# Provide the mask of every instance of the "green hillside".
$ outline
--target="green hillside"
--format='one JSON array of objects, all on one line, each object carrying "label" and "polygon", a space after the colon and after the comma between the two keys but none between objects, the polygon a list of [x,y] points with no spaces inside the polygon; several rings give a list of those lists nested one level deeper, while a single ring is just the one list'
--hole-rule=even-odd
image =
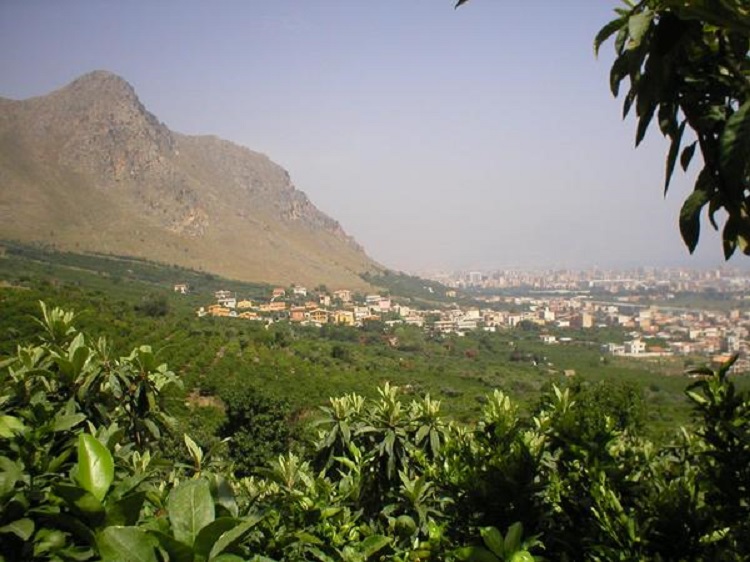
[{"label": "green hillside", "polygon": [[[0,259],[0,304],[4,312],[0,318],[0,355],[10,354],[18,343],[33,341],[37,326],[30,318],[38,313],[38,300],[76,310],[80,328],[110,338],[117,353],[124,353],[137,344],[149,344],[186,382],[185,394],[220,395],[235,384],[251,385],[288,401],[297,419],[315,415],[316,407],[325,404],[329,396],[354,391],[370,397],[378,385],[387,381],[402,386],[412,395],[428,394],[443,401],[443,410],[456,419],[475,420],[487,392],[500,388],[530,410],[543,389],[564,379],[564,372],[575,372],[576,379],[594,381],[604,380],[637,389],[644,401],[649,431],[654,435],[669,433],[690,420],[683,392],[688,380],[663,373],[679,374],[683,364],[668,361],[653,363],[601,358],[595,332],[582,332],[568,345],[544,346],[536,333],[520,329],[496,333],[477,333],[462,337],[429,335],[417,327],[401,326],[386,329],[380,324],[360,329],[328,325],[322,328],[304,327],[281,322],[267,328],[260,323],[230,318],[196,318],[195,308],[211,302],[215,289],[228,289],[244,297],[259,299],[270,294],[270,286],[232,281],[203,273],[130,258],[62,253],[6,243],[4,257]],[[189,283],[192,293],[178,296],[172,289],[175,283]],[[163,308],[152,310],[146,305],[160,302]]]}]

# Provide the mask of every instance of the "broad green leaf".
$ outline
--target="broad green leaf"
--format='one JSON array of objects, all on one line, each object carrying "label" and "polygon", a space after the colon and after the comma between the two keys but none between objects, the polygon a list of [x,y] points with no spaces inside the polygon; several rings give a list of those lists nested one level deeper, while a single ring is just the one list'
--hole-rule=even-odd
[{"label": "broad green leaf", "polygon": [[[51,527],[65,529],[74,535],[81,542],[87,544],[94,544],[96,540],[95,534],[90,527],[86,524],[82,518],[76,517],[72,517],[70,513],[58,513],[47,512],[43,514],[46,523]],[[38,531],[35,538],[39,535],[40,531]]]},{"label": "broad green leaf", "polygon": [[696,188],[684,202],[680,212],[679,223],[680,230],[682,237],[691,254],[697,246],[700,234],[700,213],[703,207],[708,203],[710,196],[708,192],[702,189]]},{"label": "broad green leaf", "polygon": [[194,562],[195,555],[192,548],[185,544],[177,540],[173,537],[163,532],[149,529],[148,534],[156,539],[159,545],[169,556],[169,562]]},{"label": "broad green leaf", "polygon": [[207,557],[214,545],[222,535],[237,526],[241,522],[236,518],[226,517],[216,519],[201,529],[196,537],[193,550],[198,554],[202,556]]},{"label": "broad green leaf", "polygon": [[80,487],[69,485],[59,485],[54,488],[55,493],[66,502],[72,510],[87,519],[89,523],[97,525],[104,519],[104,508],[100,500],[90,492]]},{"label": "broad green leaf", "polygon": [[[246,562],[245,558],[238,556],[234,554],[222,554],[217,557],[209,559],[212,562]],[[253,558],[253,560],[267,560],[271,562],[277,562],[266,558]]]},{"label": "broad green leaf", "polygon": [[715,543],[723,540],[730,531],[730,527],[726,527],[724,528],[715,530],[704,535],[700,537],[700,543],[705,545]]},{"label": "broad green leaf", "polygon": [[479,530],[485,546],[497,556],[503,558],[506,552],[502,535],[496,527],[484,527]]},{"label": "broad green leaf", "polygon": [[680,147],[682,138],[687,121],[683,121],[678,128],[677,132],[671,141],[666,162],[665,183],[664,192],[666,196],[674,170]]},{"label": "broad green leaf", "polygon": [[454,553],[458,560],[469,562],[501,562],[501,559],[496,556],[490,551],[483,547],[471,546],[457,549]]},{"label": "broad green leaf", "polygon": [[[610,70],[609,83],[610,81],[610,89],[614,97],[618,97],[619,91],[620,83],[628,74],[630,62],[630,54],[626,52],[620,55],[613,64]],[[628,113],[625,110],[625,115]]]},{"label": "broad green leaf", "polygon": [[47,472],[57,472],[60,468],[70,457],[75,450],[71,448],[67,448],[58,456],[51,459],[47,467]]},{"label": "broad green leaf", "polygon": [[161,438],[161,432],[155,422],[148,418],[143,419],[144,424],[153,438],[157,440]]},{"label": "broad green leaf", "polygon": [[48,559],[47,553],[58,551],[65,546],[67,538],[65,533],[58,529],[43,528],[39,530],[34,538],[33,545],[34,559]]},{"label": "broad green leaf", "polygon": [[623,27],[625,23],[625,18],[618,18],[611,21],[602,28],[600,30],[597,34],[594,41],[594,51],[597,56],[601,45],[612,35]]},{"label": "broad green leaf", "polygon": [[146,492],[139,492],[127,495],[113,503],[111,496],[106,511],[105,524],[111,526],[131,526],[136,524],[140,516],[140,512],[146,497]]},{"label": "broad green leaf", "polygon": [[689,165],[693,157],[697,145],[697,141],[695,141],[684,148],[680,157],[680,163],[683,171],[687,171]]},{"label": "broad green leaf", "polygon": [[673,139],[679,131],[679,128],[677,116],[677,107],[671,103],[667,103],[662,100],[659,105],[657,113],[658,123],[660,130],[664,136]]},{"label": "broad green leaf", "polygon": [[645,11],[631,16],[628,21],[628,32],[630,36],[630,41],[627,48],[631,50],[638,48],[650,26],[654,16],[653,12]]},{"label": "broad green leaf", "polygon": [[97,535],[96,540],[100,555],[103,562],[158,562],[156,554],[157,540],[145,531],[137,527],[110,526]]},{"label": "broad green leaf", "polygon": [[395,433],[391,430],[392,431],[388,431],[384,440],[384,445],[385,451],[391,458],[394,453],[394,446],[396,437]]},{"label": "broad green leaf", "polygon": [[[618,55],[623,54],[626,41],[628,37],[628,26],[623,25],[616,34],[614,43],[615,51]],[[630,14],[621,14],[624,16]]]},{"label": "broad green leaf", "polygon": [[186,432],[183,436],[184,441],[193,460],[196,465],[199,466],[201,465],[203,458],[203,451]]},{"label": "broad green leaf", "polygon": [[202,528],[214,521],[215,515],[214,506],[208,482],[204,479],[187,481],[174,488],[169,495],[167,504],[169,516],[175,538],[179,541],[192,547],[198,534]]},{"label": "broad green leaf", "polygon": [[228,549],[232,548],[242,537],[260,521],[263,519],[264,515],[259,514],[255,514],[245,518],[235,527],[221,535],[211,549],[208,559],[212,559]]},{"label": "broad green leaf", "polygon": [[507,556],[518,551],[521,547],[521,541],[523,533],[523,526],[521,522],[516,522],[509,527],[504,540],[505,552]]},{"label": "broad green leaf", "polygon": [[78,377],[90,354],[90,349],[85,345],[85,341],[83,333],[79,333],[70,344],[68,357],[72,368],[72,374]]},{"label": "broad green leaf", "polygon": [[341,512],[344,508],[340,507],[325,507],[321,509],[320,514],[320,519],[326,519],[332,517]]},{"label": "broad green leaf", "polygon": [[[324,552],[319,548],[309,545],[305,545],[304,549],[307,555],[306,560],[315,560],[319,562],[336,562],[333,558]],[[358,557],[353,559],[357,562],[362,562],[362,558]],[[352,560],[351,556],[343,558],[348,562]]]},{"label": "broad green leaf", "polygon": [[234,492],[227,479],[222,476],[223,475],[214,475],[210,483],[210,488],[212,496],[215,500],[217,510],[221,509],[221,511],[217,511],[217,516],[225,512],[230,516],[236,518],[239,511]]},{"label": "broad green leaf", "polygon": [[151,475],[147,470],[139,474],[135,474],[118,480],[109,493],[109,500],[119,500],[130,494],[145,480]]},{"label": "broad green leaf", "polygon": [[12,522],[4,526],[0,527],[0,533],[13,534],[15,535],[24,541],[28,541],[34,532],[34,522],[30,519],[24,518]]},{"label": "broad green leaf", "polygon": [[55,432],[66,431],[77,425],[86,419],[86,414],[79,413],[75,414],[65,415],[59,415],[55,417],[52,430]]},{"label": "broad green leaf", "polygon": [[430,432],[430,444],[432,452],[435,456],[439,453],[440,449],[440,436],[437,430],[433,429]]},{"label": "broad green leaf", "polygon": [[[650,101],[649,104],[642,110],[638,112],[639,116],[636,132],[635,146],[638,147],[643,140],[653,118],[656,108],[656,103]],[[643,90],[638,93],[638,102],[645,98]]]},{"label": "broad green leaf", "polygon": [[535,562],[535,557],[525,550],[521,550],[516,552],[510,557],[509,562]]},{"label": "broad green leaf", "polygon": [[6,457],[2,456],[0,459],[0,497],[2,497],[13,492],[16,484],[21,478],[23,474],[22,467],[17,463]]},{"label": "broad green leaf", "polygon": [[321,545],[325,544],[323,540],[316,536],[308,532],[304,531],[297,531],[294,535],[298,542],[309,545]]},{"label": "broad green leaf", "polygon": [[720,162],[724,183],[732,190],[738,193],[742,192],[743,186],[750,157],[750,99],[728,118],[719,142]]},{"label": "broad green leaf", "polygon": [[636,88],[631,88],[626,95],[623,104],[622,118],[625,119],[628,115],[636,96],[637,92]]},{"label": "broad green leaf", "polygon": [[391,538],[381,535],[372,535],[360,542],[360,552],[367,558],[372,556],[390,544]]},{"label": "broad green leaf", "polygon": [[346,421],[341,421],[339,425],[344,443],[349,443],[351,440],[351,431],[349,425]]},{"label": "broad green leaf", "polygon": [[728,260],[734,253],[737,247],[738,228],[737,227],[734,216],[730,215],[726,222],[722,231],[722,241],[725,258]]},{"label": "broad green leaf", "polygon": [[0,416],[0,438],[12,439],[14,435],[19,434],[24,432],[26,428],[22,421],[17,417],[6,415]]},{"label": "broad green leaf", "polygon": [[110,452],[93,436],[89,434],[80,434],[78,442],[78,474],[77,478],[80,485],[100,501],[103,500],[114,478],[114,463]]}]

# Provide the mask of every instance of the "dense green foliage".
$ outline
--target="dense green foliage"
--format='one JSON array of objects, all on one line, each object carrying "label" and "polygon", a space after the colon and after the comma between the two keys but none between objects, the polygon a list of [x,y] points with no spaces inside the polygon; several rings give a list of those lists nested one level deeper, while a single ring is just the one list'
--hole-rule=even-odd
[{"label": "dense green foliage", "polygon": [[[543,345],[536,333],[517,329],[494,333],[474,333],[464,337],[433,335],[416,327],[372,325],[365,330],[331,325],[318,329],[280,323],[266,328],[260,323],[233,319],[195,318],[190,296],[177,295],[153,285],[134,281],[122,285],[78,272],[75,281],[60,281],[67,270],[54,269],[46,279],[22,281],[10,271],[13,288],[0,288],[0,357],[14,352],[17,343],[33,343],[37,326],[33,320],[39,300],[78,310],[77,324],[84,330],[108,337],[114,353],[126,355],[135,346],[145,342],[182,377],[185,389],[170,407],[187,432],[201,437],[208,446],[225,416],[220,401],[235,387],[249,384],[271,397],[285,397],[292,417],[304,419],[330,396],[351,391],[374,397],[374,387],[388,380],[413,393],[428,393],[442,401],[445,413],[456,419],[475,420],[487,392],[499,387],[528,411],[536,402],[542,389],[552,381],[561,382],[563,371],[572,371],[585,380],[614,380],[635,385],[644,394],[647,430],[652,436],[672,434],[677,426],[689,423],[689,407],[683,395],[684,380],[662,374],[682,372],[682,361],[639,362],[602,357],[598,344],[625,338],[621,331],[586,330],[568,333],[574,341],[556,346]],[[160,291],[170,306],[166,316],[151,317],[135,310],[143,295]],[[201,406],[184,398],[193,391],[203,398]]]},{"label": "dense green foliage", "polygon": [[[737,248],[750,255],[750,72],[750,10],[745,0],[643,0],[617,9],[618,17],[603,28],[596,37],[595,50],[610,36],[615,35],[616,59],[611,68],[610,82],[613,95],[618,96],[622,81],[628,78],[630,85],[624,99],[623,115],[627,115],[633,107],[637,117],[636,145],[640,144],[655,116],[661,133],[671,141],[666,162],[666,192],[678,159],[683,169],[687,169],[698,148],[704,164],[697,177],[693,193],[685,200],[680,213],[680,229],[685,243],[692,253],[699,240],[701,213],[707,207],[710,223],[718,230],[716,214],[720,209],[727,213],[722,232],[724,254],[728,259]],[[686,131],[693,133],[684,147],[682,143]]]},{"label": "dense green foliage", "polygon": [[243,385],[222,392],[221,396],[226,412],[226,420],[219,429],[219,436],[228,440],[228,455],[233,464],[234,472],[239,475],[250,475],[253,469],[263,465],[265,461],[285,452],[291,444],[294,433],[290,425],[291,413],[288,403],[265,395],[255,387]]},{"label": "dense green foliage", "polygon": [[[425,396],[403,401],[398,387],[383,385],[373,400],[354,394],[331,399],[317,420],[318,436],[298,452],[286,452],[265,467],[249,467],[249,478],[232,473],[230,456],[217,449],[212,458],[188,435],[181,437],[188,463],[160,455],[172,418],[166,413],[169,392],[180,380],[144,346],[116,359],[102,339],[94,341],[74,327],[72,313],[43,307],[38,343],[22,346],[0,366],[0,552],[5,560],[308,560],[331,561],[396,560],[531,560],[542,553],[548,560],[745,560],[750,554],[750,474],[750,400],[726,377],[727,365],[716,373],[705,370],[687,392],[696,416],[696,427],[665,447],[656,446],[639,435],[641,403],[629,387],[613,388],[601,383],[551,387],[527,415],[500,390],[487,397],[478,423],[467,425],[447,420],[440,412],[440,402]],[[242,415],[252,413],[254,425],[262,425],[267,400],[253,400],[249,390],[227,400]],[[239,437],[235,447],[258,445]]]}]

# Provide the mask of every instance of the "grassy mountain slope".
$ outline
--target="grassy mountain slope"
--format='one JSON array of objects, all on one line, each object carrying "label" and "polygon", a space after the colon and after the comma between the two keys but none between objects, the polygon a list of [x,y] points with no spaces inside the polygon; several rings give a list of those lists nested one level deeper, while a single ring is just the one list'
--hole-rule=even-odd
[{"label": "grassy mountain slope", "polygon": [[380,269],[336,221],[319,211],[292,183],[288,173],[265,156],[215,137],[180,135],[169,130],[142,106],[130,84],[109,72],[98,71],[83,76],[67,86],[45,96],[21,101],[0,100],[0,237],[51,244],[60,249],[130,255],[213,272],[229,277],[250,281],[315,283],[360,288],[366,286],[359,273]]}]

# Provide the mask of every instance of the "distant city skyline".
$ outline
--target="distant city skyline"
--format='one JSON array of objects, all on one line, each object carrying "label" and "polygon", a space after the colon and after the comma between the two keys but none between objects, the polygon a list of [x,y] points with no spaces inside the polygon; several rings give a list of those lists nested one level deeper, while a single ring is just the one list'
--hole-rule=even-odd
[{"label": "distant city skyline", "polygon": [[[0,3],[0,96],[18,99],[44,94],[95,68],[111,70],[132,83],[145,106],[172,129],[189,134],[213,134],[264,153],[289,171],[293,181],[319,208],[337,220],[381,264],[402,271],[548,267],[720,266],[724,263],[719,239],[706,222],[695,257],[689,257],[676,226],[680,204],[692,187],[691,176],[677,172],[666,201],[662,194],[666,144],[654,130],[639,149],[634,150],[634,121],[621,121],[621,101],[610,97],[608,78],[612,47],[606,43],[598,61],[592,51],[593,36],[612,16],[616,1],[575,0],[564,3],[474,0],[456,11],[451,0],[348,2],[341,0],[279,0],[272,2],[99,2],[79,0],[58,3],[35,1]],[[738,254],[728,265],[747,269],[748,259]]]}]

